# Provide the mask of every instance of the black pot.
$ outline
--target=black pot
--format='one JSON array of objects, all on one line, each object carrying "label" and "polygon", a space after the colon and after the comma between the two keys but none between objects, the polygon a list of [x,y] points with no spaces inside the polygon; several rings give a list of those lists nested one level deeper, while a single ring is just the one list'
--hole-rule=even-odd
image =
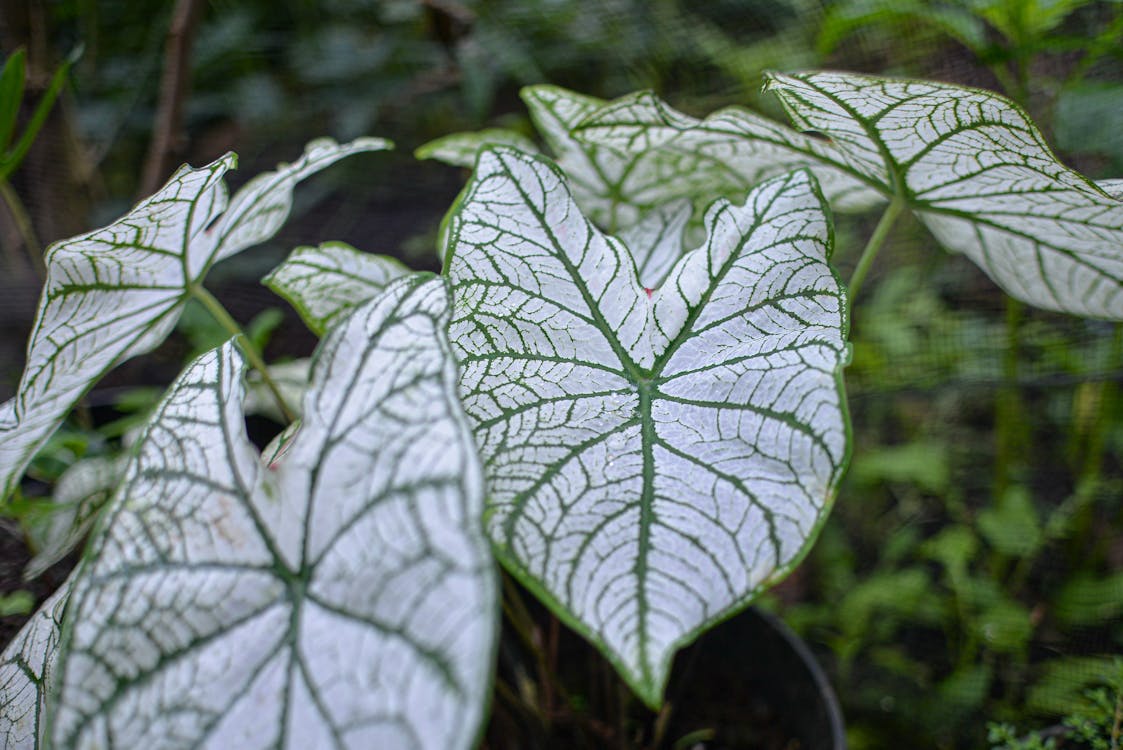
[{"label": "black pot", "polygon": [[703,634],[676,656],[665,694],[664,710],[656,713],[645,707],[619,677],[616,671],[589,643],[557,621],[528,595],[520,598],[544,655],[555,675],[557,688],[549,698],[540,675],[543,666],[505,619],[498,657],[498,682],[502,688],[493,696],[491,720],[481,747],[487,750],[609,750],[658,746],[662,750],[846,750],[843,718],[831,686],[806,645],[776,617],[752,607]]},{"label": "black pot", "polygon": [[754,607],[749,609],[708,632],[677,658],[668,698],[676,705],[667,735],[667,747],[677,744],[685,750],[740,750],[744,748],[798,748],[802,750],[846,750],[844,721],[836,696],[823,671],[805,643],[778,618]]}]

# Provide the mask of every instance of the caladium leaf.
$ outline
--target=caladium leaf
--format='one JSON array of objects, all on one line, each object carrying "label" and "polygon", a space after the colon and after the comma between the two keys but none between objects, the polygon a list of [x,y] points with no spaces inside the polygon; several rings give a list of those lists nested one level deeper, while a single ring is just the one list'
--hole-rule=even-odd
[{"label": "caladium leaf", "polygon": [[1104,180],[1096,182],[1096,186],[1106,194],[1119,200],[1123,200],[1123,179],[1116,179],[1112,180]]},{"label": "caladium leaf", "polygon": [[70,590],[71,581],[69,580],[49,597],[0,655],[0,739],[7,750],[34,750],[40,746],[44,728],[48,699],[53,689],[63,613]]},{"label": "caladium leaf", "polygon": [[652,289],[660,285],[674,264],[686,251],[686,227],[691,217],[692,209],[689,201],[682,200],[668,203],[654,209],[638,222],[620,232],[619,239],[630,251],[636,266],[639,281],[645,288]]},{"label": "caladium leaf", "polygon": [[[656,204],[639,205],[631,194],[626,194],[624,184],[633,168],[637,156],[622,154],[575,140],[571,132],[576,125],[605,105],[605,101],[549,85],[524,87],[521,94],[535,124],[554,157],[570,179],[572,191],[581,208],[601,226],[613,230],[632,225]],[[458,166],[473,167],[480,151],[490,146],[506,145],[527,153],[537,153],[537,148],[516,139],[512,131],[487,130],[476,133],[453,134],[424,145],[415,153],[420,158],[431,158]],[[667,202],[657,195],[658,204]],[[647,158],[647,153],[637,157]]]},{"label": "caladium leaf", "polygon": [[299,247],[263,280],[264,284],[291,303],[312,331],[321,337],[337,316],[372,298],[382,291],[390,281],[406,273],[408,269],[396,259],[362,252],[342,242],[326,242],[317,247]]},{"label": "caladium leaf", "polygon": [[37,552],[24,568],[24,578],[28,580],[36,578],[67,555],[86,537],[97,518],[100,511],[112,494],[124,473],[125,461],[122,456],[96,456],[78,461],[61,475],[52,495],[50,507],[32,516],[28,535],[32,540]]},{"label": "caladium leaf", "polygon": [[450,336],[462,366],[461,393],[482,453],[490,490],[487,529],[502,562],[566,620],[598,645],[647,704],[658,705],[674,651],[786,573],[803,554],[828,510],[849,447],[840,372],[846,353],[846,301],[827,262],[831,232],[814,179],[805,170],[772,180],[754,189],[742,207],[719,200],[706,215],[707,241],[678,261],[657,290],[642,287],[628,249],[617,239],[604,235],[580,214],[560,171],[543,159],[503,148],[482,153],[473,178],[449,217],[447,266],[456,301]]},{"label": "caladium leaf", "polygon": [[[570,126],[573,137],[591,147],[618,154],[631,154],[630,160],[655,165],[650,185],[638,193],[638,202],[645,203],[679,197],[701,198],[703,203],[719,195],[742,195],[759,182],[801,167],[813,171],[825,195],[838,210],[862,210],[883,201],[881,195],[863,175],[840,165],[836,147],[819,133],[801,133],[740,107],[724,108],[701,120],[677,111],[650,92],[639,92],[623,97],[592,111]],[[625,192],[630,196],[636,194],[634,188]]]},{"label": "caladium leaf", "polygon": [[951,85],[833,73],[803,73],[794,75],[772,75],[767,86],[778,94],[797,127],[814,129],[830,136],[848,168],[877,183],[884,193],[905,201],[945,248],[967,255],[1007,293],[1035,306],[1086,316],[1123,319],[1123,201],[1111,196],[1057,160],[1028,116],[1016,105],[997,94]]},{"label": "caladium leaf", "polygon": [[451,165],[472,168],[480,150],[490,145],[506,145],[528,153],[537,153],[538,149],[532,140],[517,131],[499,128],[490,128],[479,131],[456,133],[433,140],[416,149],[414,154],[416,158],[421,160],[430,159]]},{"label": "caladium leaf", "polygon": [[0,406],[0,500],[10,495],[28,462],[84,392],[116,364],[155,348],[172,329],[187,299],[213,263],[271,236],[288,214],[293,183],[351,153],[387,148],[388,142],[378,139],[361,139],[342,146],[326,139],[311,142],[300,160],[253,179],[228,202],[222,175],[236,163],[231,153],[200,169],[180,168],[164,187],[112,225],[52,245],[47,252],[48,276],[28,348],[27,362],[16,396]]},{"label": "caladium leaf", "polygon": [[70,597],[50,733],[58,747],[373,748],[468,748],[482,720],[496,632],[496,582],[479,520],[482,509],[482,470],[456,395],[456,368],[444,332],[449,317],[447,287],[440,279],[402,278],[328,334],[316,357],[301,427],[275,462],[265,467],[243,433],[241,357],[231,343],[199,358],[171,388],[150,425]]},{"label": "caladium leaf", "polygon": [[[600,226],[611,231],[622,231],[665,204],[690,199],[699,213],[717,196],[742,196],[761,180],[801,167],[812,168],[827,194],[841,208],[863,208],[880,202],[882,197],[857,177],[836,167],[819,153],[831,151],[830,145],[743,110],[726,110],[704,123],[716,131],[706,138],[701,122],[671,109],[650,94],[636,94],[612,102],[581,95],[556,86],[540,85],[523,88],[522,96],[540,133],[569,179],[572,192],[580,208]],[[449,136],[456,149],[443,145],[444,138],[423,147],[425,156],[469,167],[473,156],[489,142],[475,133]],[[740,134],[748,127],[756,137],[748,142]]]},{"label": "caladium leaf", "polygon": [[736,108],[725,109],[700,120],[678,113],[649,93],[636,94],[599,109],[577,125],[576,136],[602,147],[632,153],[665,152],[709,158],[750,182],[791,164],[791,154],[802,154],[838,208],[865,207],[873,193],[905,202],[948,249],[966,254],[1009,294],[1040,307],[1096,317],[1123,318],[1123,252],[1123,203],[1058,162],[1027,115],[1003,97],[983,91],[938,83],[884,79],[843,73],[770,74],[768,88],[778,94],[800,133]]}]

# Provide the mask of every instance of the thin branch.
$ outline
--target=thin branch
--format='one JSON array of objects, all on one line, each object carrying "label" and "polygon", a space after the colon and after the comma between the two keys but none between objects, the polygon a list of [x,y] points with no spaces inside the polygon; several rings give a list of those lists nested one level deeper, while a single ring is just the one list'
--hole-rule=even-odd
[{"label": "thin branch", "polygon": [[155,192],[170,173],[173,163],[182,151],[185,138],[183,131],[183,110],[191,79],[191,53],[195,35],[204,4],[202,0],[177,0],[167,36],[164,67],[161,80],[160,93],[153,134],[146,160],[141,185],[141,195],[146,196]]}]

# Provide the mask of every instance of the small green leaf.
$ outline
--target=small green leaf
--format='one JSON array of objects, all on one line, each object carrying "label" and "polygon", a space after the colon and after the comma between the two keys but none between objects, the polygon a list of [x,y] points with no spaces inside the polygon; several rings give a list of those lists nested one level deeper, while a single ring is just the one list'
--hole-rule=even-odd
[{"label": "small green leaf", "polygon": [[1054,604],[1054,613],[1060,623],[1066,626],[1096,626],[1111,622],[1123,613],[1123,572],[1099,576],[1095,576],[1087,574],[1079,575],[1068,580],[1057,595]]},{"label": "small green leaf", "polygon": [[243,361],[231,343],[196,360],[170,389],[145,435],[73,586],[60,653],[49,731],[55,747],[142,748],[164,746],[243,748],[470,748],[484,716],[497,631],[497,582],[479,520],[482,512],[483,474],[456,393],[457,372],[446,338],[450,301],[444,280],[414,276],[399,281],[331,330],[317,352],[300,429],[266,465],[248,443],[242,419]]},{"label": "small green leaf", "polygon": [[945,529],[922,545],[922,552],[928,557],[942,564],[947,570],[955,582],[965,582],[970,565],[975,560],[979,545],[978,539],[969,528],[957,525]]},{"label": "small green leaf", "polygon": [[995,506],[989,507],[980,512],[977,521],[979,530],[983,536],[998,552],[1011,557],[1028,557],[1036,551],[1042,540],[1042,531],[1039,517],[1029,492],[1023,487],[1013,487],[1000,498]]},{"label": "small green leaf", "polygon": [[985,703],[993,677],[993,668],[987,664],[975,664],[960,667],[938,685],[930,705],[935,715],[930,718],[940,723],[953,725],[963,720],[965,716],[978,710]]},{"label": "small green leaf", "polygon": [[0,617],[27,615],[31,613],[35,608],[35,599],[31,592],[22,589],[13,591],[0,595]]},{"label": "small green leaf", "polygon": [[342,242],[326,242],[317,247],[299,247],[292,252],[287,259],[263,279],[263,283],[293,306],[310,329],[319,336],[323,335],[335,319],[380,293],[390,281],[406,273],[407,268],[395,259],[362,252]]},{"label": "small green leaf", "polygon": [[[301,406],[309,381],[311,361],[305,357],[287,362],[269,365],[268,370],[269,375],[285,402],[290,405],[298,418],[301,413]],[[281,412],[275,396],[260,373],[253,369],[247,377],[247,391],[243,404],[246,415],[261,415],[267,417],[280,424],[284,424],[287,420]]]},{"label": "small green leaf", "polygon": [[20,107],[25,86],[26,70],[26,53],[22,48],[9,56],[0,72],[0,154],[5,153],[12,138]]},{"label": "small green leaf", "polygon": [[950,483],[950,472],[947,447],[943,442],[920,440],[897,446],[887,446],[868,449],[855,458],[850,474],[854,481],[866,485],[875,484],[879,482],[912,483],[922,489],[936,494],[944,492]]},{"label": "small green leaf", "polygon": [[154,349],[172,329],[193,289],[215,262],[271,237],[288,215],[294,183],[352,153],[388,148],[388,141],[362,139],[343,145],[327,140],[311,141],[300,160],[254,178],[228,202],[222,175],[236,163],[231,153],[201,169],[182,167],[162,189],[110,226],[53,244],[47,251],[48,276],[28,349],[28,359],[16,397],[0,405],[0,498],[8,497],[30,459],[85,391],[118,363]]},{"label": "small green leaf", "polygon": [[54,74],[48,87],[29,119],[23,133],[17,142],[5,152],[6,143],[0,149],[4,159],[0,163],[0,179],[6,179],[20,164],[38,135],[65,82],[75,58],[67,58]]},{"label": "small green leaf", "polygon": [[1034,712],[1058,716],[1071,714],[1086,707],[1087,700],[1084,694],[1091,687],[1111,683],[1118,673],[1118,656],[1063,657],[1050,660],[1041,667],[1037,678],[1028,692],[1026,700],[1027,709]]},{"label": "small green leaf", "polygon": [[998,653],[1018,654],[1023,652],[1033,632],[1030,612],[1018,602],[1003,595],[990,605],[980,610],[972,619],[971,624],[987,648]]},{"label": "small green leaf", "polygon": [[255,315],[245,327],[245,334],[257,352],[264,351],[275,332],[284,321],[284,313],[276,307],[270,307]]},{"label": "small green leaf", "polygon": [[929,573],[920,566],[891,571],[876,572],[853,586],[837,604],[837,621],[842,625],[844,637],[858,639],[868,635],[875,622],[883,622],[887,619],[896,619],[933,625],[938,625],[941,612],[938,603],[932,595],[933,582]]},{"label": "small green leaf", "polygon": [[580,212],[560,170],[542,158],[498,147],[481,154],[472,180],[449,216],[447,264],[457,302],[449,335],[462,366],[461,393],[481,450],[489,483],[488,532],[503,563],[561,616],[600,647],[646,704],[659,706],[674,651],[786,574],[803,555],[829,510],[849,445],[839,370],[845,359],[846,309],[843,295],[829,266],[830,228],[816,184],[807,172],[796,172],[761,184],[742,206],[719,200],[706,214],[707,241],[678,260],[657,290],[642,287],[634,260],[619,239],[602,234]]}]

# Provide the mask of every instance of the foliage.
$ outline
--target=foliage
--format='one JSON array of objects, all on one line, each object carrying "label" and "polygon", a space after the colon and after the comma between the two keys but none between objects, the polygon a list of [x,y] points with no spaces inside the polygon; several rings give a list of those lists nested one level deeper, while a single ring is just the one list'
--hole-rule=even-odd
[{"label": "foliage", "polygon": [[[439,240],[446,280],[430,279],[337,243],[299,249],[266,279],[323,339],[307,381],[299,364],[287,376],[303,408],[246,335],[196,358],[156,408],[108,500],[103,481],[83,499],[55,495],[75,511],[43,546],[56,556],[103,511],[81,566],[6,651],[0,681],[9,743],[144,744],[173,690],[185,740],[307,745],[320,730],[338,747],[382,741],[409,746],[467,746],[479,733],[496,633],[496,588],[483,544],[560,618],[599,647],[646,704],[660,707],[673,652],[777,582],[808,552],[832,503],[851,449],[840,372],[848,357],[849,302],[830,265],[834,235],[825,198],[850,211],[889,202],[849,285],[853,294],[895,221],[908,209],[946,246],[969,257],[1006,290],[1034,305],[1100,318],[1121,319],[1118,182],[1097,186],[1057,162],[1024,110],[995,94],[933,83],[809,72],[771,77],[797,128],[791,129],[740,109],[692,119],[646,93],[609,102],[551,87],[528,88],[524,98],[558,164],[532,152],[525,135],[495,130],[443,140],[420,153],[475,167],[473,177],[448,215]],[[956,499],[945,440],[923,435],[904,447],[859,452],[852,481],[903,486],[920,497],[947,494],[958,522],[936,534],[913,530],[886,547],[885,569],[856,586],[837,532],[823,537],[840,614],[797,610],[807,627],[843,622],[835,644],[843,673],[904,626],[947,636],[954,663],[932,667],[880,650],[875,667],[926,681],[936,699],[912,704],[930,732],[972,715],[1002,670],[1024,670],[1039,616],[1016,596],[1049,546],[1066,539],[1104,490],[1095,466],[1069,501],[1047,513],[1021,483],[1009,484],[984,508]],[[382,140],[313,144],[303,160],[252,182],[226,206],[221,177],[233,158],[179,172],[163,190],[112,226],[56,246],[24,380],[16,399],[4,406],[7,493],[80,395],[114,366],[157,345],[192,299],[229,334],[238,327],[201,282],[212,264],[276,232],[296,180],[350,152],[384,148]],[[250,399],[240,373],[247,359],[288,427],[258,457],[240,427]],[[1096,603],[1104,578],[1089,573],[1054,592],[1061,625],[1085,624],[1117,605]],[[924,324],[971,327],[933,301]],[[885,364],[855,346],[856,381]],[[381,551],[365,565],[343,559],[347,548]],[[339,636],[355,644],[348,654],[322,647]],[[895,336],[903,321],[883,319],[880,335]],[[415,701],[440,720],[410,718]],[[221,671],[223,689],[200,689]]]},{"label": "foliage", "polygon": [[1008,724],[993,724],[989,725],[988,740],[994,744],[994,750],[1053,750],[1058,747],[1056,737],[1061,737],[1065,747],[1070,747],[1070,741],[1075,742],[1076,746],[1090,750],[1118,750],[1123,738],[1123,659],[1117,657],[1114,662],[1114,673],[1104,681],[1108,684],[1084,691],[1083,701],[1063,718],[1061,731],[1053,732],[1056,736],[1046,738],[1041,732],[1032,732],[1019,739],[1014,727]]}]

